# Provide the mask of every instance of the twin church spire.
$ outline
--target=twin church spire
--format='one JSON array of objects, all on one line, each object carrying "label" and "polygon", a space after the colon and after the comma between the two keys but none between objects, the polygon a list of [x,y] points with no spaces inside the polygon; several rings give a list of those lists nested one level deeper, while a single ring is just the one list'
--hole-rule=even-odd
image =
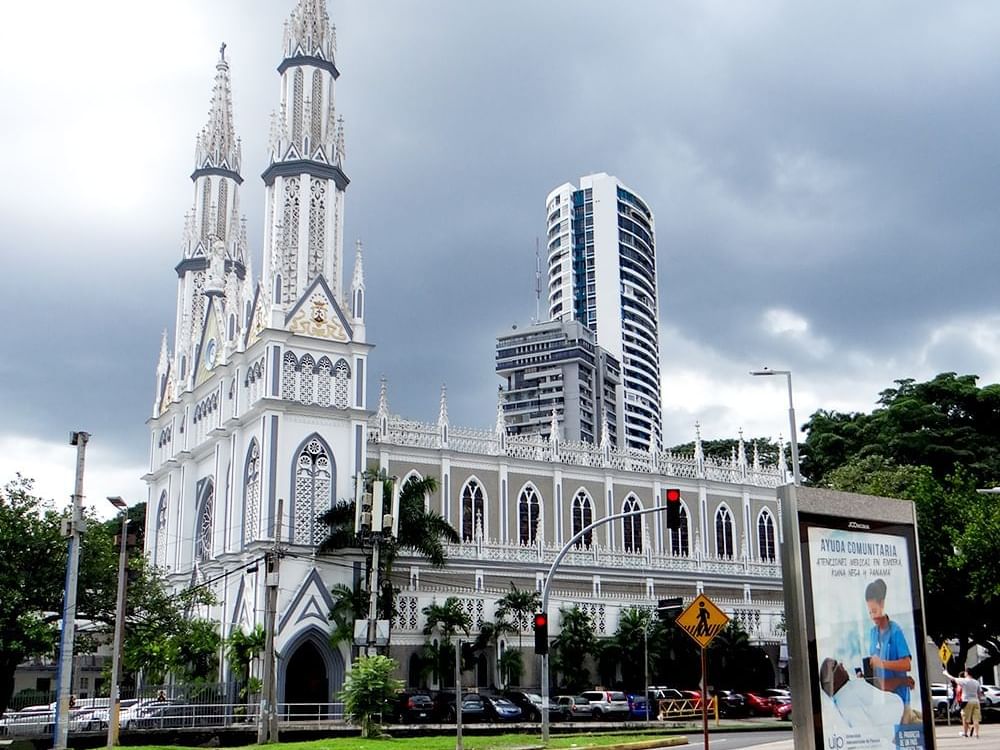
[{"label": "twin church spire", "polygon": [[196,371],[207,330],[224,343],[214,342],[214,358],[224,362],[232,352],[247,348],[253,327],[286,327],[304,295],[314,296],[316,281],[322,276],[324,293],[345,323],[363,339],[363,282],[359,249],[353,278],[344,279],[343,262],[344,191],[350,182],[343,170],[345,152],[343,120],[336,115],[335,84],[339,74],[335,64],[336,38],[324,0],[299,0],[285,24],[280,75],[280,104],[273,117],[267,167],[262,175],[266,188],[262,273],[258,290],[253,285],[245,219],[239,210],[239,194],[242,183],[242,148],[234,124],[231,78],[225,43],[220,47],[207,124],[196,137],[193,173],[194,201],[185,218],[178,274],[177,313],[173,354],[161,352],[155,413],[161,408],[168,382],[174,397],[196,385]]}]

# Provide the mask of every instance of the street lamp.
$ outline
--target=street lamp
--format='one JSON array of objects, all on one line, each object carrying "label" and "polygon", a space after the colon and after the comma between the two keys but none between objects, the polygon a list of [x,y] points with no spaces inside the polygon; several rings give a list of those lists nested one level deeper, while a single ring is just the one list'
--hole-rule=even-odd
[{"label": "street lamp", "polygon": [[1000,486],[994,486],[994,487],[983,489],[976,489],[977,493],[987,495],[1000,495]]},{"label": "street lamp", "polygon": [[116,496],[107,498],[110,503],[122,513],[122,523],[120,541],[120,552],[113,647],[107,743],[109,750],[118,744],[119,736],[121,698],[119,689],[121,652],[124,631],[126,579],[127,539],[127,526],[129,522],[127,514],[127,504],[121,497]]},{"label": "street lamp", "polygon": [[792,461],[793,481],[794,485],[801,485],[801,480],[799,464],[797,436],[798,432],[795,417],[792,392],[792,380],[791,371],[787,370],[775,370],[765,367],[759,370],[754,370],[750,371],[750,375],[755,376],[762,376],[785,375],[787,380],[789,408],[790,440]]}]

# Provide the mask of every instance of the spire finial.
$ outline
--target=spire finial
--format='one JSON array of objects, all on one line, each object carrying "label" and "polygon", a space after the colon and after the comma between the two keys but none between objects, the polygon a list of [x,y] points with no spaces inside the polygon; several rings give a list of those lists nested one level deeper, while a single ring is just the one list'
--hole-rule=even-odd
[{"label": "spire finial", "polygon": [[503,407],[504,402],[503,393],[504,393],[502,385],[498,385],[497,415],[496,419],[495,432],[498,435],[503,435],[506,431],[506,426],[505,413]]},{"label": "spire finial", "polygon": [[439,413],[439,417],[438,421],[440,427],[448,424],[447,390],[446,384],[442,384],[440,392]]},{"label": "spire finial", "polygon": [[219,62],[224,64],[226,63],[225,56],[225,51],[227,46],[226,42],[223,41],[220,46],[220,60]]}]

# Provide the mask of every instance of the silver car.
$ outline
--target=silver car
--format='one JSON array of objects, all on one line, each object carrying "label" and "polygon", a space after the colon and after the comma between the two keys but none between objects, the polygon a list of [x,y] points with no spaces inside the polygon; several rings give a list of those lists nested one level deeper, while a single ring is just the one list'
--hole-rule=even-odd
[{"label": "silver car", "polygon": [[626,719],[629,714],[629,704],[626,694],[620,691],[593,690],[580,692],[581,696],[590,702],[595,719],[602,720]]}]

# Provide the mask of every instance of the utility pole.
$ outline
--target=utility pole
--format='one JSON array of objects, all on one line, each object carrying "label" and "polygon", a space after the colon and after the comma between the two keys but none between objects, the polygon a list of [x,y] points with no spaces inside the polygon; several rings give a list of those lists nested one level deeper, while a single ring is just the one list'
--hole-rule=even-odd
[{"label": "utility pole", "polygon": [[383,478],[377,477],[373,480],[371,493],[366,493],[364,474],[359,474],[356,479],[355,502],[355,531],[363,547],[365,539],[371,539],[372,553],[368,582],[368,606],[367,621],[359,619],[355,622],[356,645],[362,645],[360,633],[364,632],[364,643],[367,657],[378,654],[378,611],[380,542],[398,537],[400,486],[397,477],[392,477],[392,492],[390,505],[386,507],[384,495]]},{"label": "utility pole", "polygon": [[77,587],[81,536],[86,526],[83,516],[83,481],[86,446],[90,436],[87,432],[75,431],[70,433],[70,445],[77,447],[76,477],[70,517],[63,525],[63,534],[69,538],[65,583],[58,678],[58,693],[55,728],[53,743],[54,750],[64,750],[67,746],[72,679],[75,626],[77,610]]},{"label": "utility pole", "polygon": [[128,544],[127,529],[129,522],[126,502],[120,497],[107,497],[110,502],[121,511],[122,519],[115,626],[113,644],[112,667],[107,742],[108,750],[119,744],[120,714],[121,699],[120,688],[121,654],[125,623],[126,573],[127,551]]},{"label": "utility pole", "polygon": [[463,701],[461,677],[461,656],[463,640],[458,640],[455,650],[455,680],[456,726],[456,750],[464,750],[463,739],[463,718],[462,705]]},{"label": "utility pole", "polygon": [[279,585],[279,569],[282,552],[280,547],[281,541],[284,499],[278,498],[274,545],[265,554],[265,578],[266,594],[265,617],[265,648],[263,668],[263,679],[257,742],[261,744],[278,741],[278,719],[276,709],[277,692],[276,688],[275,645],[276,616]]}]

